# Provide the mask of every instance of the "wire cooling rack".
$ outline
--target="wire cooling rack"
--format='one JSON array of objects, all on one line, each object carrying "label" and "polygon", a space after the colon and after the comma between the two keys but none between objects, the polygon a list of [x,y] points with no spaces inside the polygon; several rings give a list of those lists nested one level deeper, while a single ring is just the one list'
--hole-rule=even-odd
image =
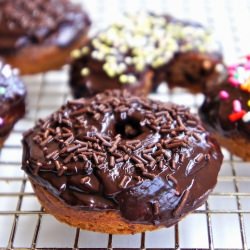
[{"label": "wire cooling rack", "polygon": [[[193,213],[189,215],[174,227],[146,233],[127,236],[109,235],[84,231],[60,223],[43,211],[34,194],[30,184],[23,172],[20,170],[22,153],[21,143],[22,133],[33,125],[37,118],[44,117],[57,109],[62,103],[71,98],[67,84],[68,69],[66,65],[62,70],[49,72],[45,74],[24,78],[29,93],[28,100],[28,111],[26,117],[17,123],[13,131],[0,152],[0,249],[88,249],[92,248],[101,249],[202,249],[249,249],[250,243],[250,163],[243,162],[223,149],[225,157],[216,188],[210,196],[207,202]],[[227,62],[250,51],[250,31],[247,26],[250,22],[250,0],[231,0],[209,1],[195,0],[157,1],[127,0],[121,1],[115,0],[97,1],[91,0],[84,3],[93,20],[93,32],[116,20],[124,12],[132,12],[143,9],[158,12],[167,12],[178,17],[197,20],[211,27],[223,45],[224,54]],[[179,89],[170,92],[162,86],[157,94],[151,96],[151,98],[185,104],[195,111],[203,99],[202,95],[193,95]]]}]

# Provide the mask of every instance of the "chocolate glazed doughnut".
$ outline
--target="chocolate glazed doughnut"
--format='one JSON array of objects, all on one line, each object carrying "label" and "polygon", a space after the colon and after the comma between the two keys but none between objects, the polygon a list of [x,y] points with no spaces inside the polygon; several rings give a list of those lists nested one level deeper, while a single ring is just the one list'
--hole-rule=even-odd
[{"label": "chocolate glazed doughnut", "polygon": [[227,67],[228,74],[225,80],[212,82],[208,86],[206,92],[206,97],[199,111],[204,124],[215,136],[223,147],[227,148],[229,151],[247,161],[250,161],[250,84],[250,55],[242,58],[236,63]]},{"label": "chocolate glazed doughnut", "polygon": [[7,62],[20,69],[22,74],[31,74],[45,71],[57,68],[65,64],[69,58],[70,51],[75,48],[82,45],[86,42],[86,37],[90,24],[90,20],[87,14],[78,6],[73,4],[67,0],[2,0],[0,3],[0,55],[4,57]]},{"label": "chocolate glazed doughnut", "polygon": [[135,233],[170,226],[176,223],[187,214],[203,204],[215,185],[219,169],[223,158],[218,145],[202,127],[199,120],[185,107],[172,104],[167,104],[131,95],[127,92],[116,90],[108,90],[89,99],[80,99],[70,101],[59,110],[44,120],[39,120],[36,126],[24,135],[23,142],[24,147],[22,168],[28,175],[38,198],[47,211],[52,214],[58,219],[71,225],[90,230],[108,233],[123,234]]},{"label": "chocolate glazed doughnut", "polygon": [[24,85],[18,75],[18,70],[10,67],[10,65],[6,64],[1,60],[0,61],[0,118],[0,146],[1,148],[6,138],[9,134],[12,128],[17,121],[24,116],[25,112],[25,104],[26,90]]},{"label": "chocolate glazed doughnut", "polygon": [[70,79],[70,86],[75,97],[86,97],[91,96],[106,89],[127,89],[134,93],[147,94],[156,89],[160,83],[166,81],[170,88],[177,87],[183,87],[188,89],[193,92],[199,92],[202,90],[204,83],[211,79],[218,77],[221,73],[218,71],[224,69],[221,63],[222,57],[219,47],[211,33],[198,23],[182,21],[170,16],[141,13],[137,15],[128,15],[119,23],[115,23],[99,33],[83,47],[72,52],[73,61],[71,66]]}]

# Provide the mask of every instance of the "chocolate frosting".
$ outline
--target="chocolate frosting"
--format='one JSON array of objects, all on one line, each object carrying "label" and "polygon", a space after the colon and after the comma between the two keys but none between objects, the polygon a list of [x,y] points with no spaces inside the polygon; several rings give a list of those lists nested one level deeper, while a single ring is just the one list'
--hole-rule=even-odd
[{"label": "chocolate frosting", "polygon": [[26,90],[24,85],[18,75],[18,69],[12,69],[10,65],[6,64],[0,60],[0,108],[1,106],[0,113],[0,136],[4,136],[7,135],[17,120],[24,115],[25,111],[25,102]]},{"label": "chocolate frosting", "polygon": [[250,139],[250,57],[243,58],[237,63],[227,67],[228,75],[224,81],[211,82],[207,87],[206,93],[206,97],[199,111],[202,119],[208,128],[214,132],[216,131],[222,135],[229,138],[240,138]]},{"label": "chocolate frosting", "polygon": [[70,1],[66,0],[4,0],[0,2],[0,54],[7,54],[14,53],[25,46],[42,44],[45,45],[55,45],[61,47],[66,47],[77,39],[81,35],[85,33],[90,25],[90,21],[88,15],[77,5],[72,4]]},{"label": "chocolate frosting", "polygon": [[[215,66],[221,62],[221,57],[220,48],[211,33],[199,24],[192,22],[182,21],[168,15],[158,15],[147,13],[141,13],[137,15],[126,15],[123,20],[110,26],[105,30],[100,32],[85,46],[72,52],[73,61],[71,66],[70,83],[75,97],[87,96],[91,96],[106,89],[125,88],[129,89],[133,93],[137,93],[144,92],[148,93],[155,89],[159,83],[171,79],[172,63],[177,58],[181,58],[181,55],[190,54],[190,60],[194,59],[200,62],[199,69],[190,73],[188,69],[181,73],[193,78],[188,84],[203,84],[203,80],[215,72]],[[144,73],[154,74],[150,79]],[[150,86],[144,86],[147,85],[150,80]],[[202,66],[205,61],[206,65]]]},{"label": "chocolate frosting", "polygon": [[222,160],[222,155],[218,145],[202,127],[199,120],[185,107],[167,103],[167,104],[130,95],[127,91],[110,90],[89,99],[80,99],[70,101],[59,110],[44,120],[39,120],[36,126],[25,134],[23,141],[24,150],[22,167],[35,183],[43,186],[52,194],[74,209],[93,210],[111,210],[116,211],[122,215],[124,219],[134,223],[155,224],[169,226],[177,222],[182,216],[200,206],[205,200],[215,185]]}]

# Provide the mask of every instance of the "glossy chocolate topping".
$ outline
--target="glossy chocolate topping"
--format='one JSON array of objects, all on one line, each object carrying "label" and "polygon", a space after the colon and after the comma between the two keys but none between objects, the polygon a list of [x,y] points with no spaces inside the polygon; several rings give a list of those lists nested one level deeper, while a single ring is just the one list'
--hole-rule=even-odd
[{"label": "glossy chocolate topping", "polygon": [[200,109],[200,114],[204,122],[211,130],[216,131],[227,137],[236,138],[242,137],[245,138],[250,139],[250,56],[241,58],[239,62],[228,67],[228,74],[227,79],[223,82],[219,82],[211,83],[209,88],[207,89],[206,98]]},{"label": "glossy chocolate topping", "polygon": [[48,45],[52,44],[60,47],[64,47],[68,45],[84,34],[90,25],[90,21],[86,13],[77,5],[73,5],[70,1],[66,0],[2,0],[0,3],[0,54],[8,54],[16,52],[17,50],[29,45],[39,44]]},{"label": "glossy chocolate topping", "polygon": [[210,76],[215,70],[215,65],[221,61],[220,49],[210,32],[200,25],[196,23],[181,21],[173,17],[165,15],[156,15],[144,13],[136,15],[126,15],[121,22],[117,22],[98,34],[91,40],[87,46],[73,51],[71,56],[75,59],[72,64],[70,84],[76,97],[85,96],[91,96],[106,89],[122,88],[126,88],[136,93],[141,92],[145,86],[146,77],[145,73],[151,72],[154,76],[154,81],[150,78],[150,87],[146,86],[147,92],[151,91],[162,81],[170,80],[172,70],[168,71],[176,57],[180,58],[180,55],[192,53],[191,60],[195,58],[194,54],[203,55],[203,58],[198,61],[199,69],[197,72],[193,69],[193,73],[186,69],[181,73],[193,78],[189,81],[194,84],[198,82],[202,84],[205,77]]},{"label": "glossy chocolate topping", "polygon": [[5,137],[9,132],[13,126],[16,121],[24,115],[25,111],[25,101],[26,91],[25,87],[22,82],[18,76],[18,69],[12,69],[11,67],[0,60],[0,118],[0,137]]},{"label": "glossy chocolate topping", "polygon": [[204,129],[197,118],[185,107],[172,104],[167,104],[130,95],[127,91],[110,90],[89,99],[81,99],[70,101],[59,110],[44,120],[39,120],[35,128],[25,133],[23,141],[24,150],[23,157],[23,168],[36,184],[41,185],[54,195],[75,209],[96,210],[113,210],[119,212],[128,221],[149,224],[153,223],[169,226],[175,223],[188,212],[192,211],[203,203],[215,185],[222,160],[222,155],[217,144]]}]

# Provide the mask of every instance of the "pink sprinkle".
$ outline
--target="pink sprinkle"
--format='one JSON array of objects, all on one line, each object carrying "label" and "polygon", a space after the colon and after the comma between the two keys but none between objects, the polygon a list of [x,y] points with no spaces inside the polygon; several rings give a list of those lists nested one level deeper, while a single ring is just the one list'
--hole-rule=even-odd
[{"label": "pink sprinkle", "polygon": [[244,67],[246,70],[250,70],[250,61],[248,62],[244,65]]},{"label": "pink sprinkle", "polygon": [[4,123],[4,120],[1,116],[0,118],[0,125],[1,127]]},{"label": "pink sprinkle", "polygon": [[222,89],[219,93],[219,95],[220,99],[225,100],[229,97],[229,93],[227,91],[223,90]]},{"label": "pink sprinkle", "polygon": [[240,82],[236,79],[233,77],[229,77],[229,79],[228,79],[232,86],[236,87],[240,85]]},{"label": "pink sprinkle", "polygon": [[241,102],[239,100],[235,99],[233,102],[233,108],[234,112],[240,112],[242,109]]},{"label": "pink sprinkle", "polygon": [[235,70],[238,66],[238,64],[234,64],[227,66],[228,70]]},{"label": "pink sprinkle", "polygon": [[230,76],[233,76],[235,73],[235,69],[228,69],[228,72]]},{"label": "pink sprinkle", "polygon": [[250,59],[250,55],[247,55],[246,57],[249,61]]}]

